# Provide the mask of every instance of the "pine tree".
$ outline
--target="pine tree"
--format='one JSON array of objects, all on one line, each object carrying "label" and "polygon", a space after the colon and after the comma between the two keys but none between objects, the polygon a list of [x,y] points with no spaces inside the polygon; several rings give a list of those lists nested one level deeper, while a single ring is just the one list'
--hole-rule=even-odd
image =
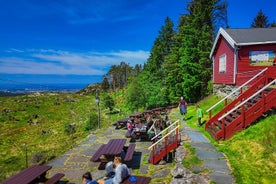
[{"label": "pine tree", "polygon": [[220,0],[194,0],[188,5],[187,9],[189,13],[185,18],[185,23],[180,28],[180,33],[182,37],[183,46],[179,49],[182,51],[182,55],[180,58],[181,62],[181,66],[183,69],[183,80],[182,85],[183,91],[183,95],[187,99],[192,102],[196,102],[204,96],[206,95],[208,83],[211,79],[211,75],[212,71],[211,67],[213,62],[209,59],[209,55],[212,45],[212,40],[214,37],[214,32],[215,26],[214,22],[217,22],[217,16],[221,11],[222,17],[226,17],[222,15],[227,11],[224,11],[223,6],[225,9],[225,2],[221,2]]},{"label": "pine tree", "polygon": [[263,10],[259,10],[258,14],[257,15],[254,19],[251,25],[252,28],[265,28],[269,27],[268,18],[262,11]]},{"label": "pine tree", "polygon": [[168,102],[168,96],[166,92],[166,84],[164,80],[166,73],[164,73],[164,64],[166,61],[166,56],[172,53],[172,48],[174,44],[174,40],[173,38],[175,34],[174,25],[170,18],[167,17],[165,20],[165,25],[160,28],[159,34],[155,41],[153,46],[149,57],[144,67],[144,70],[141,77],[144,78],[143,83],[143,88],[147,90],[149,94],[147,96],[147,107],[154,107],[164,105]]}]

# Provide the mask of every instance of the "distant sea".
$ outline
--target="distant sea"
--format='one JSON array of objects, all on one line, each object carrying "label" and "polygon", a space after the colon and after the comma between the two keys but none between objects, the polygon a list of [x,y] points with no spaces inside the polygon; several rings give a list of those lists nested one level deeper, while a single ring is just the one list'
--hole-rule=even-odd
[{"label": "distant sea", "polygon": [[65,75],[60,76],[56,75],[35,75],[37,76],[31,75],[6,75],[4,76],[0,74],[0,91],[4,92],[13,93],[22,93],[45,92],[54,92],[69,93],[73,93],[85,88],[89,85],[94,83],[101,82],[101,76],[77,76],[71,75],[63,76]]},{"label": "distant sea", "polygon": [[71,83],[73,84],[67,83],[55,83],[51,84],[38,85],[32,84],[0,84],[0,91],[14,93],[24,93],[43,92],[54,92],[69,93],[73,93],[82,89],[88,86],[90,84],[81,84]]}]

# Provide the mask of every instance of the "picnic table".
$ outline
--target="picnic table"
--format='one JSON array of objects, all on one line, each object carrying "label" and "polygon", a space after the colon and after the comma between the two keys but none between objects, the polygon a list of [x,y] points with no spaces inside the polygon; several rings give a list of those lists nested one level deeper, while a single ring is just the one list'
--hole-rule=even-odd
[{"label": "picnic table", "polygon": [[52,168],[51,166],[43,165],[35,165],[27,168],[17,174],[13,176],[12,176],[3,182],[2,184],[25,184],[34,183],[38,182],[43,181],[43,182],[47,180],[46,177],[46,172]]},{"label": "picnic table", "polygon": [[123,184],[146,184],[150,183],[151,179],[150,177],[142,176],[134,176],[136,180],[137,181],[130,181],[129,178],[125,179],[122,183]]},{"label": "picnic table", "polygon": [[123,127],[126,128],[126,125],[128,121],[132,121],[134,119],[132,118],[123,118],[125,119],[118,120],[116,123],[116,129],[123,128]]},{"label": "picnic table", "polygon": [[133,144],[128,145],[130,146],[125,146],[126,142],[126,139],[110,139],[107,144],[102,144],[94,154],[90,160],[94,162],[100,162],[99,170],[100,169],[102,169],[108,161],[113,161],[114,157],[117,156],[122,156],[122,153],[124,153],[123,161],[126,162],[131,161],[134,153],[135,147],[137,145]]},{"label": "picnic table", "polygon": [[134,128],[134,129],[131,135],[130,135],[132,139],[148,140],[149,140],[149,136],[147,132],[146,126],[144,126],[140,128]]}]

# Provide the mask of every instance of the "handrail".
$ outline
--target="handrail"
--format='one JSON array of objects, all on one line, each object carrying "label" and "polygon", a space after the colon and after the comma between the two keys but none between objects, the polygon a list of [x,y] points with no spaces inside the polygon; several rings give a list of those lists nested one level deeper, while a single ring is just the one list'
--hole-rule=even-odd
[{"label": "handrail", "polygon": [[264,69],[249,80],[239,87],[231,92],[231,93],[218,102],[206,111],[207,112],[208,112],[218,105],[219,104],[230,96],[235,93],[243,87],[252,81],[267,70],[269,68],[266,68]]},{"label": "handrail", "polygon": [[274,83],[276,84],[276,79],[273,80],[273,81],[268,84],[258,91],[252,95],[244,101],[238,105],[234,108],[229,111],[218,119],[220,121],[234,111],[238,108],[243,105],[249,100],[257,95],[268,87]]},{"label": "handrail", "polygon": [[169,135],[177,129],[179,128],[179,125],[176,126],[176,127],[163,137],[159,140],[157,141],[148,148],[149,151],[152,147],[153,147],[160,142]]},{"label": "handrail", "polygon": [[150,139],[153,140],[156,138],[165,131],[178,122],[180,121],[178,120],[176,121],[169,126],[165,129],[160,132],[152,138]]}]

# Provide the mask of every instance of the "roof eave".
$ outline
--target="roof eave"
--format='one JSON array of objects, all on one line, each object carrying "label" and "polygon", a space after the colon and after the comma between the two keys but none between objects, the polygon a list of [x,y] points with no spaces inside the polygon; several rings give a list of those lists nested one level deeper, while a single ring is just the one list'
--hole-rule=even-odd
[{"label": "roof eave", "polygon": [[211,51],[209,57],[210,58],[212,58],[214,52],[218,41],[220,37],[221,34],[231,46],[234,48],[235,48],[235,45],[237,45],[235,41],[233,40],[229,34],[227,34],[227,32],[222,28],[220,28],[215,40]]},{"label": "roof eave", "polygon": [[270,44],[276,44],[276,41],[268,41],[264,42],[256,42],[242,43],[237,43],[237,46],[246,46],[255,45]]}]

